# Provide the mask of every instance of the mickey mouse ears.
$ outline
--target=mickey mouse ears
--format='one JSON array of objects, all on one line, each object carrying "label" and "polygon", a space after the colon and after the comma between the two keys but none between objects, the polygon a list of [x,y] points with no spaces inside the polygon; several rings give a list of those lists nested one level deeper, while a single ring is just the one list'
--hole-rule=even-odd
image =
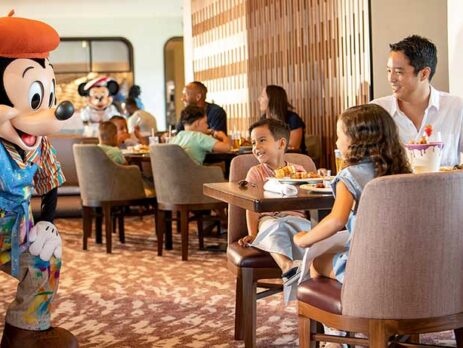
[{"label": "mickey mouse ears", "polygon": [[58,34],[52,27],[45,23],[38,21],[24,18],[14,17],[14,10],[11,10],[7,17],[0,17],[0,57],[15,58],[47,58],[50,51],[54,50],[59,45],[60,39]]}]

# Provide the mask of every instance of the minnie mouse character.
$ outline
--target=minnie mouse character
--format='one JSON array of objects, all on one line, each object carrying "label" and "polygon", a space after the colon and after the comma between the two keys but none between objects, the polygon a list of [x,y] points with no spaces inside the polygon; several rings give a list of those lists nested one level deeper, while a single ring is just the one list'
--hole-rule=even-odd
[{"label": "minnie mouse character", "polygon": [[[74,109],[70,102],[64,101],[55,108],[55,78],[52,66],[47,59],[49,52],[58,46],[60,39],[55,30],[43,22],[14,17],[12,10],[9,15],[0,19],[0,161],[2,169],[0,173],[0,269],[19,279],[16,299],[8,306],[1,347],[77,347],[77,340],[68,330],[50,327],[50,306],[58,287],[61,263],[61,238],[53,222],[57,199],[57,188],[65,181],[54,150],[45,135],[59,131],[64,121],[72,116]],[[34,226],[30,202],[33,189],[42,196],[42,214]]]},{"label": "minnie mouse character", "polygon": [[81,118],[85,125],[84,136],[95,137],[98,135],[98,126],[100,122],[108,121],[113,116],[120,114],[115,106],[112,104],[113,98],[119,90],[119,83],[108,77],[100,77],[80,84],[78,88],[79,95],[87,97],[88,104],[80,111]]}]

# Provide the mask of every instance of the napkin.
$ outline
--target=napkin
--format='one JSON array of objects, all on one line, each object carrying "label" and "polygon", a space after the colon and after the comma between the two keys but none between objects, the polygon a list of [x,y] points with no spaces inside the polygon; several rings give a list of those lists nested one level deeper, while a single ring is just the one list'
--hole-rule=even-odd
[{"label": "napkin", "polygon": [[297,195],[298,191],[297,189],[294,185],[286,184],[280,182],[276,179],[274,178],[270,178],[264,185],[264,190],[288,196],[292,196]]}]

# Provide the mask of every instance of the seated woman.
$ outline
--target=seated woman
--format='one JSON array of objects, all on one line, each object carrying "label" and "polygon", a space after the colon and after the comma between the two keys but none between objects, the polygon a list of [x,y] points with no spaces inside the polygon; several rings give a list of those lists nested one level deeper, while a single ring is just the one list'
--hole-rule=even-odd
[{"label": "seated woman", "polygon": [[260,111],[264,113],[263,118],[273,118],[281,121],[288,125],[290,130],[290,135],[288,147],[289,150],[299,150],[303,153],[306,153],[305,134],[305,123],[298,114],[292,111],[293,107],[289,102],[286,92],[281,86],[273,85],[267,85],[262,91],[258,99],[259,103]]},{"label": "seated woman", "polygon": [[211,131],[208,129],[207,118],[204,109],[193,105],[188,105],[181,113],[181,121],[184,126],[185,130],[181,132],[169,141],[172,144],[176,144],[182,147],[189,156],[197,163],[202,165],[207,152],[228,152],[231,148],[231,139],[222,131]]}]

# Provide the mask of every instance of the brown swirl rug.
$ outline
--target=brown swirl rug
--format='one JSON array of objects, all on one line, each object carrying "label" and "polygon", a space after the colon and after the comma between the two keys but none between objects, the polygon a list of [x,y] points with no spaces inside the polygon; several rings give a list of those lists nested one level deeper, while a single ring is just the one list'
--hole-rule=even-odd
[{"label": "brown swirl rug", "polygon": [[[189,262],[180,261],[180,239],[174,232],[174,250],[165,252],[161,258],[156,255],[156,247],[152,219],[132,217],[126,219],[126,244],[121,244],[113,234],[113,255],[105,254],[105,246],[90,241],[88,251],[82,251],[81,219],[64,219],[55,221],[63,237],[63,265],[59,293],[54,305],[53,324],[69,329],[76,335],[82,347],[188,347],[192,348],[221,347],[244,347],[243,342],[233,341],[234,309],[234,278],[226,267],[226,257],[224,253],[199,251],[192,224]],[[257,309],[257,347],[297,347],[298,340],[296,308],[295,303],[284,308],[281,293],[259,301]],[[4,295],[0,300],[0,312],[4,314],[8,303],[13,299],[17,281],[0,272],[0,279]],[[423,337],[426,342],[455,345],[451,331]],[[216,239],[206,239],[206,243],[217,243]]]}]

